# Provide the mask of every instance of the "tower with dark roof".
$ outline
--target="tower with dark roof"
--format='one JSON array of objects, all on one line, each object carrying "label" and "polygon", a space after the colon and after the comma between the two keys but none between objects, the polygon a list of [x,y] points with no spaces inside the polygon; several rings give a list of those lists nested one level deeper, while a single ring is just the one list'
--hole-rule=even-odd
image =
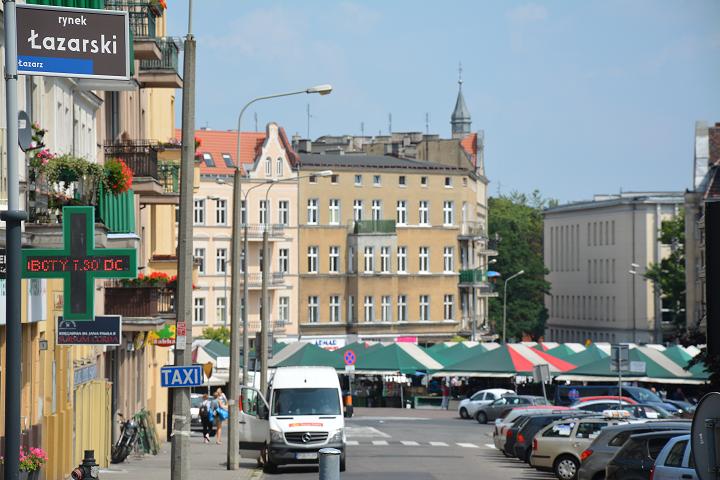
[{"label": "tower with dark roof", "polygon": [[459,84],[458,94],[454,110],[451,116],[451,120],[452,138],[462,138],[471,133],[471,118],[470,113],[466,105],[462,91],[462,67],[460,64],[459,71],[458,86]]}]

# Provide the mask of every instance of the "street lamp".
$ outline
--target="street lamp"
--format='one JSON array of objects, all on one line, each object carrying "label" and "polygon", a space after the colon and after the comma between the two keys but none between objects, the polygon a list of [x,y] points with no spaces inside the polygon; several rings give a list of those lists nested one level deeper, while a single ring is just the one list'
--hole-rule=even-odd
[{"label": "street lamp", "polygon": [[[241,242],[240,237],[242,220],[241,195],[241,124],[243,115],[249,106],[258,101],[287,96],[316,93],[322,95],[330,94],[333,88],[329,85],[324,84],[297,91],[257,97],[244,104],[238,116],[237,135],[236,162],[233,183],[233,214],[231,260],[231,266],[233,273],[231,280],[231,317],[229,391],[229,408],[227,454],[227,470],[234,470],[238,467],[239,459],[239,452],[237,447],[238,437],[238,410],[234,405],[239,396],[239,360],[240,292],[239,277],[234,274],[240,270],[240,254]],[[243,357],[243,383],[248,377],[249,347],[247,307],[248,295],[247,276],[244,272],[243,296],[245,303],[242,316],[243,331],[242,335]],[[247,235],[244,240],[245,250],[245,255],[247,258]]]},{"label": "street lamp", "polygon": [[635,280],[637,273],[637,269],[639,269],[640,265],[633,262],[629,271],[628,272],[631,277],[632,312],[633,328],[633,343],[637,342],[636,321],[636,307],[635,309],[636,293]]},{"label": "street lamp", "polygon": [[524,274],[524,270],[520,270],[520,271],[511,276],[505,280],[504,284],[503,307],[503,324],[502,343],[506,345],[506,335],[507,311],[506,307],[507,303],[507,286],[508,282],[514,278]]}]

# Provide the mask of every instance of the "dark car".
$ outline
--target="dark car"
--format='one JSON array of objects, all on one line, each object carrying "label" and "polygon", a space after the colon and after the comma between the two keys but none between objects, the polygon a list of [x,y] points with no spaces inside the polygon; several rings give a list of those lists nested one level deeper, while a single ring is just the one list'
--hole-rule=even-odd
[{"label": "dark car", "polygon": [[479,423],[483,424],[501,417],[505,412],[514,408],[526,406],[549,405],[549,403],[545,398],[540,396],[520,395],[507,395],[487,405],[481,406],[476,413],[475,418]]},{"label": "dark car", "polygon": [[514,456],[514,447],[516,443],[517,435],[522,427],[533,417],[530,415],[522,415],[516,419],[512,425],[506,430],[506,434],[505,443],[503,448],[503,452],[505,456],[512,457]]},{"label": "dark car", "polygon": [[670,439],[688,433],[678,430],[664,431],[632,435],[606,466],[606,480],[650,480],[652,469],[656,458]]},{"label": "dark car", "polygon": [[591,414],[586,412],[572,411],[548,414],[541,414],[529,416],[527,421],[519,428],[514,440],[513,450],[511,455],[528,463],[532,452],[532,440],[539,431],[554,421],[570,417],[577,417]]},{"label": "dark car", "polygon": [[[588,386],[566,385],[561,385],[556,388],[554,402],[555,405],[570,406],[578,397],[597,396],[616,396],[620,393],[617,385],[598,385]],[[679,411],[676,407],[665,402],[655,393],[645,388],[630,386],[622,386],[622,396],[627,396],[639,403],[656,405],[672,413],[676,413]]]}]

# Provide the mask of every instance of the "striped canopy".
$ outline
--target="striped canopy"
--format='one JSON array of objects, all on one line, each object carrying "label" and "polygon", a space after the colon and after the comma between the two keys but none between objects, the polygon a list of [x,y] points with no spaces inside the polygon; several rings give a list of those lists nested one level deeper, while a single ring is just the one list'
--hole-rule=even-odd
[{"label": "striped canopy", "polygon": [[441,371],[442,375],[486,377],[510,377],[518,375],[532,375],[534,365],[548,364],[551,372],[555,374],[573,369],[575,365],[524,344],[506,344],[487,352],[477,354],[453,364],[448,365]]},{"label": "striped canopy", "polygon": [[585,347],[580,346],[580,344],[574,344],[581,347],[579,350],[572,347],[571,344],[561,344],[557,346],[548,350],[547,349],[547,353],[559,358],[566,360],[571,356],[581,351],[585,351]]},{"label": "striped canopy", "polygon": [[441,369],[443,366],[419,346],[409,343],[394,343],[379,347],[373,346],[359,354],[355,366],[355,373],[377,374],[394,373],[414,374],[418,372],[430,372]]},{"label": "striped canopy", "polygon": [[610,356],[603,350],[593,343],[591,344],[585,349],[564,359],[578,366],[582,366],[600,360],[604,359]]},{"label": "striped canopy", "polygon": [[436,360],[445,366],[448,365],[453,364],[477,354],[488,351],[486,347],[479,343],[471,347],[466,346],[463,342],[456,345],[434,353],[427,352]]}]

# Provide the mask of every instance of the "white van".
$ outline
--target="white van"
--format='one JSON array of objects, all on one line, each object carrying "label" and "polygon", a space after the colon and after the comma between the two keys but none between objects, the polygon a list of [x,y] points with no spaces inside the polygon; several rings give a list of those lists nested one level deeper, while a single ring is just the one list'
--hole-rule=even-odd
[{"label": "white van", "polygon": [[342,392],[336,371],[329,367],[281,367],[276,369],[269,388],[269,403],[257,389],[250,387],[241,387],[240,438],[240,448],[244,455],[260,453],[266,471],[274,472],[280,464],[318,463],[318,451],[323,448],[335,448],[341,451],[340,464],[341,471],[345,471],[346,457],[345,447],[346,443],[343,411]]}]

